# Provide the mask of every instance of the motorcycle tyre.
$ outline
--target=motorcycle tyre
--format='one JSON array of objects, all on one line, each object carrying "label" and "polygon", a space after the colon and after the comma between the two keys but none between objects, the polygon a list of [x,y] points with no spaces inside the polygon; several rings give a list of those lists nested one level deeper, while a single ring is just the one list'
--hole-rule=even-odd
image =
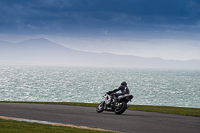
[{"label": "motorcycle tyre", "polygon": [[[103,101],[97,106],[96,111],[99,113],[103,112],[104,110],[105,101]],[[102,103],[103,105],[103,106],[99,111],[99,108],[98,108]]]},{"label": "motorcycle tyre", "polygon": [[115,114],[118,114],[119,115],[123,113],[127,108],[127,103],[124,101],[120,102],[122,103],[122,106],[119,110],[115,109]]}]

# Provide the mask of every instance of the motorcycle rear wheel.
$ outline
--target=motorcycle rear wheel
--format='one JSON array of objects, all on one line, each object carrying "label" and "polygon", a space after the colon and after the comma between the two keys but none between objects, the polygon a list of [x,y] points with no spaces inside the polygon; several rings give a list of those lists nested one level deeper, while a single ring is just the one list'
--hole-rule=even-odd
[{"label": "motorcycle rear wheel", "polygon": [[115,109],[115,114],[119,114],[119,115],[123,113],[127,108],[127,103],[124,101],[120,102],[122,103],[121,107],[119,109]]},{"label": "motorcycle rear wheel", "polygon": [[103,101],[97,106],[96,110],[99,114],[100,113],[104,111],[104,107],[105,101]]}]

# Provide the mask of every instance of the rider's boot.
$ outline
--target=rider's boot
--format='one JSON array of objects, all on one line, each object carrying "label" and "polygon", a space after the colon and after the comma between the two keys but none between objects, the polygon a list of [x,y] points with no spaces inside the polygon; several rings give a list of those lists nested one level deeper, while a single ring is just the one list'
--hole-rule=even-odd
[{"label": "rider's boot", "polygon": [[118,99],[115,95],[114,97],[114,102],[117,102],[118,100]]},{"label": "rider's boot", "polygon": [[117,97],[114,95],[112,98],[112,102],[111,103],[113,104],[118,101]]}]

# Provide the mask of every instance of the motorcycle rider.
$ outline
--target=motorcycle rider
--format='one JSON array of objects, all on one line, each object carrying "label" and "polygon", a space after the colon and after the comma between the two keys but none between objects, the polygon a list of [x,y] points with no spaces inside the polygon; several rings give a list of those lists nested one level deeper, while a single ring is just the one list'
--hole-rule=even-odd
[{"label": "motorcycle rider", "polygon": [[118,96],[126,94],[129,94],[129,90],[127,86],[127,84],[124,80],[121,84],[121,86],[117,89],[115,89],[112,91],[107,92],[108,95],[109,93],[109,95],[113,93],[121,90],[121,93],[117,93],[114,95],[112,95],[111,100],[112,103],[113,101],[113,97],[114,99],[114,103],[116,101]]}]

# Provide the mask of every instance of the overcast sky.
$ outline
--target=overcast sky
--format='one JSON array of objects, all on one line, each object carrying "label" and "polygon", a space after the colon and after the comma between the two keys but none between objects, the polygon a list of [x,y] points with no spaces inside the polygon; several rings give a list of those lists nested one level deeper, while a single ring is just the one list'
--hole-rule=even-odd
[{"label": "overcast sky", "polygon": [[29,39],[40,38],[45,38],[56,43],[79,50],[98,52],[111,52],[117,54],[124,54],[135,55],[145,57],[159,57],[165,59],[187,60],[190,59],[200,59],[200,0],[0,0],[0,40],[5,41],[13,42],[13,43]]}]

